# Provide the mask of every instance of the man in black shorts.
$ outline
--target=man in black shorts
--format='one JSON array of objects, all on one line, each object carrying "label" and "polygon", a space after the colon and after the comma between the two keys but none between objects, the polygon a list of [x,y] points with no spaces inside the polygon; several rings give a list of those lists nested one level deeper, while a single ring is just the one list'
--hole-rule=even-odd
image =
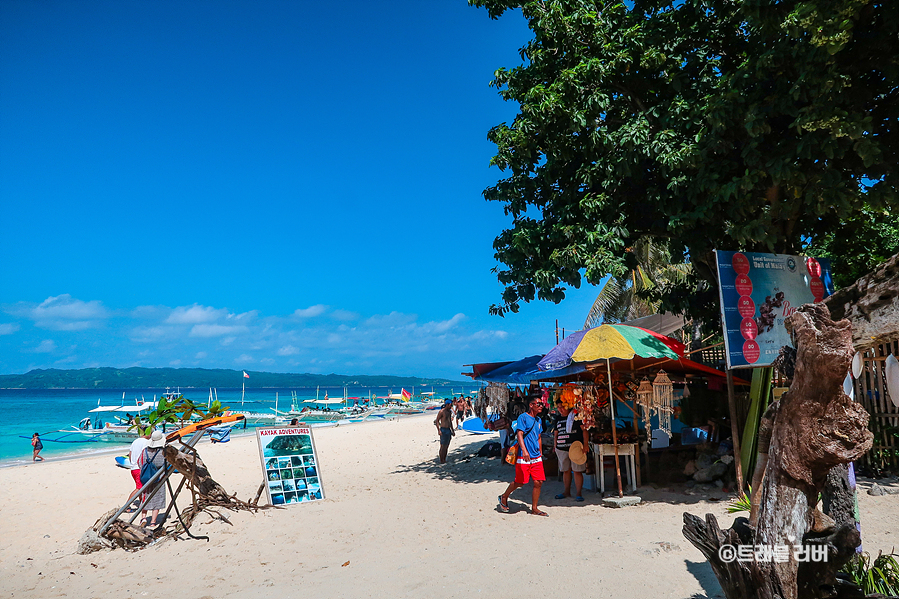
[{"label": "man in black shorts", "polygon": [[453,428],[452,420],[453,400],[447,399],[438,413],[434,423],[438,430],[440,437],[439,462],[442,464],[446,463],[446,458],[451,438],[455,435]]}]

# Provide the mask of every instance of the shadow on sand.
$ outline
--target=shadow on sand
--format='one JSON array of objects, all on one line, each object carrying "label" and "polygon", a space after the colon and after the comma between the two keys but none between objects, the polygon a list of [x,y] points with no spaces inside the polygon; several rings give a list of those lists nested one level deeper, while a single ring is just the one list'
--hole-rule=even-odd
[{"label": "shadow on sand", "polygon": [[[477,457],[477,451],[492,439],[466,436],[458,439],[456,448],[451,445],[446,464],[439,464],[436,456],[437,444],[433,444],[435,457],[418,463],[398,465],[392,474],[421,473],[439,479],[465,484],[478,484],[488,482],[509,483],[514,477],[514,468],[497,458]],[[636,494],[645,502],[665,503],[688,506],[709,502],[723,502],[730,499],[730,495],[719,490],[703,491],[680,484],[670,484],[666,486],[648,485],[638,488]],[[586,489],[582,492],[585,502],[578,502],[570,498],[555,500],[555,496],[562,493],[561,477],[549,476],[543,487],[541,502],[547,505],[563,505],[578,506],[600,504],[602,498],[598,492]],[[617,496],[617,486],[612,472],[607,467],[606,496]],[[530,493],[529,485],[525,490],[516,491],[514,497],[521,493]],[[625,495],[633,495],[626,488]]]},{"label": "shadow on sand", "polygon": [[704,594],[694,594],[689,599],[716,599],[724,597],[723,591],[708,561],[696,562],[685,560],[685,564],[688,571],[697,581],[703,589]]}]

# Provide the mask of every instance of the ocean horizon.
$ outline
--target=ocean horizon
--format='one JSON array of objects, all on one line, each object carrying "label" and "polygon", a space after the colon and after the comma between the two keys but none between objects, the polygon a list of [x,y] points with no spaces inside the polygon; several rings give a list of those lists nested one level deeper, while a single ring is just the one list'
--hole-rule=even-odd
[{"label": "ocean horizon", "polygon": [[[62,436],[61,431],[74,429],[82,419],[92,415],[88,412],[99,405],[108,406],[134,405],[141,401],[152,401],[167,391],[181,392],[186,398],[205,405],[209,397],[210,388],[179,388],[115,389],[0,389],[0,408],[5,417],[5,424],[0,430],[0,467],[32,462],[31,435],[36,432],[40,434],[44,447],[41,453],[46,459],[120,450],[127,453],[128,443],[96,442],[52,442],[52,438]],[[299,401],[324,397],[326,393],[332,398],[344,397],[345,389],[347,397],[364,399],[387,396],[388,392],[399,393],[401,388],[372,387],[255,388],[236,388],[212,390],[222,405],[227,408],[267,413],[276,408],[282,412],[291,408],[292,393],[296,393]],[[468,385],[423,387],[414,389],[416,393],[433,392],[435,397],[447,397],[454,393],[474,394],[479,387],[476,382]],[[110,418],[111,414],[100,414],[101,418]],[[253,427],[248,425],[247,430],[252,434]]]}]

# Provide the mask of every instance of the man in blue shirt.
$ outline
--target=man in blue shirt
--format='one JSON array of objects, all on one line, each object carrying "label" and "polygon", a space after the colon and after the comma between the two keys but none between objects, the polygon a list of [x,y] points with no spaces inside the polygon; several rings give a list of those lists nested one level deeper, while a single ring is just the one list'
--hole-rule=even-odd
[{"label": "man in blue shirt", "polygon": [[542,423],[538,417],[543,410],[544,404],[540,399],[535,398],[530,401],[528,412],[519,416],[516,422],[518,453],[515,468],[515,479],[509,485],[505,492],[498,498],[500,512],[509,513],[508,498],[512,492],[528,483],[533,478],[533,484],[531,515],[548,516],[546,512],[541,511],[538,507],[538,503],[542,485],[546,479],[542,459],[541,434],[543,430]]}]

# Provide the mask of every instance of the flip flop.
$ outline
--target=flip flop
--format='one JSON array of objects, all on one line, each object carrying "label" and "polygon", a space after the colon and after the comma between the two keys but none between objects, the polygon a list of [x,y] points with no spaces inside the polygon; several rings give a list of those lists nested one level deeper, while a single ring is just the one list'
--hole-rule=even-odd
[{"label": "flip flop", "polygon": [[532,515],[548,517],[550,515],[549,514],[538,509],[539,510],[533,511],[533,510],[530,512]]},{"label": "flip flop", "polygon": [[555,499],[560,500],[565,498],[568,497],[568,496],[563,493],[561,494],[555,495]]},{"label": "flip flop", "polygon": [[510,511],[510,507],[505,503],[503,501],[502,495],[500,495],[499,497],[498,495],[499,508],[501,512],[505,513],[509,513]]},{"label": "flip flop", "polygon": [[584,497],[580,496],[577,496],[574,501],[581,502],[585,501]]}]

